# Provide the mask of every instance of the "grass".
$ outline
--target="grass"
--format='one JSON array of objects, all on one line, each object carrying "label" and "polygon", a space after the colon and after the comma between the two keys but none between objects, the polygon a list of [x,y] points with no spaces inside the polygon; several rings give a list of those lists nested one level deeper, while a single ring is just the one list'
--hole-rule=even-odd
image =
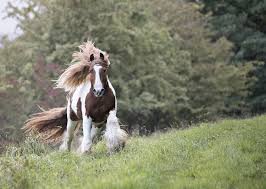
[{"label": "grass", "polygon": [[111,156],[107,155],[104,143],[101,142],[94,146],[92,154],[85,156],[79,156],[73,153],[61,153],[51,149],[45,148],[43,145],[28,141],[19,148],[9,148],[8,153],[0,158],[0,188],[107,188],[121,189],[136,188],[188,188],[205,188],[203,189],[214,188],[266,188],[266,116],[261,116],[252,119],[240,120],[226,120],[215,123],[202,124],[196,127],[185,130],[173,130],[163,134],[156,134],[150,137],[146,137],[142,138],[138,137],[130,139],[125,149],[121,152]]}]

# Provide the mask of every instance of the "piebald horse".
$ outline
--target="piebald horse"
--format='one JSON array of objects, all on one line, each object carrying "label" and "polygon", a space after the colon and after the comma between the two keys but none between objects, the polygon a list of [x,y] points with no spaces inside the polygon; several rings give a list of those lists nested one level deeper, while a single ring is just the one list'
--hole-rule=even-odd
[{"label": "piebald horse", "polygon": [[45,139],[47,140],[60,138],[63,135],[63,141],[60,147],[61,150],[70,150],[76,126],[76,122],[82,121],[83,133],[83,138],[79,150],[80,153],[89,153],[91,150],[92,143],[98,129],[106,122],[106,130],[104,135],[109,153],[112,153],[124,147],[127,137],[126,132],[120,128],[117,116],[117,101],[115,91],[109,79],[107,74],[110,63],[107,53],[102,51],[94,46],[90,41],[88,41],[79,47],[80,51],[73,54],[73,64],[61,75],[57,81],[57,88],[64,88],[67,93],[68,91],[67,106],[62,108],[56,108],[35,114],[28,120],[23,128],[27,132],[35,132],[46,135]]}]

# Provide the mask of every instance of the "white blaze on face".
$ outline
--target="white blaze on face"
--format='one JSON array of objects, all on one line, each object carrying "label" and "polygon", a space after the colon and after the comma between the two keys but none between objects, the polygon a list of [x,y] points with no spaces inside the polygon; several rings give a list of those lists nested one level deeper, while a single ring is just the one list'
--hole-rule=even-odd
[{"label": "white blaze on face", "polygon": [[101,91],[99,90],[103,89],[103,85],[100,78],[100,69],[103,67],[99,65],[94,65],[95,77],[94,89],[97,91]]}]

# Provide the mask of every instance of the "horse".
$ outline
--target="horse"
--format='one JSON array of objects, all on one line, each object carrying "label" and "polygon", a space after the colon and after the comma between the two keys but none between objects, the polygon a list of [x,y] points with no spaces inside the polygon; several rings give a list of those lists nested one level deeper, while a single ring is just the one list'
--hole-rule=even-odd
[{"label": "horse", "polygon": [[69,67],[62,73],[57,81],[57,88],[63,88],[68,93],[67,98],[67,107],[55,108],[35,114],[33,114],[31,118],[27,120],[23,128],[26,133],[37,133],[41,135],[46,133],[45,140],[54,140],[63,137],[63,141],[60,147],[60,150],[67,151],[71,151],[71,144],[77,127],[75,123],[82,122],[83,136],[81,144],[78,150],[81,154],[90,153],[94,138],[99,128],[106,124],[106,129],[104,135],[109,153],[116,152],[124,147],[128,136],[124,130],[120,128],[119,122],[117,116],[117,100],[115,91],[108,77],[108,71],[110,63],[109,59],[109,55],[105,52],[95,47],[91,41],[88,41],[79,47],[80,51],[73,53],[72,65]]}]

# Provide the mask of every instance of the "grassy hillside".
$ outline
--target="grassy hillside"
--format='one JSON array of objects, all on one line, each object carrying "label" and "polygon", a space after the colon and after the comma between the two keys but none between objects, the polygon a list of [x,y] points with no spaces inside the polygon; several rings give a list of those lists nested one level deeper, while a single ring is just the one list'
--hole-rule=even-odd
[{"label": "grassy hillside", "polygon": [[262,116],[256,118],[244,120],[227,120],[212,124],[205,124],[186,130],[174,130],[164,134],[157,134],[151,137],[143,138],[131,138],[125,150],[120,153],[111,156],[107,156],[104,143],[100,142],[95,146],[91,155],[87,156],[79,156],[72,153],[60,153],[46,148],[39,144],[28,142],[18,149],[14,148],[10,148],[8,153],[4,156],[0,158],[0,188],[109,188],[120,189],[133,188],[231,188],[266,188],[266,116]]}]

